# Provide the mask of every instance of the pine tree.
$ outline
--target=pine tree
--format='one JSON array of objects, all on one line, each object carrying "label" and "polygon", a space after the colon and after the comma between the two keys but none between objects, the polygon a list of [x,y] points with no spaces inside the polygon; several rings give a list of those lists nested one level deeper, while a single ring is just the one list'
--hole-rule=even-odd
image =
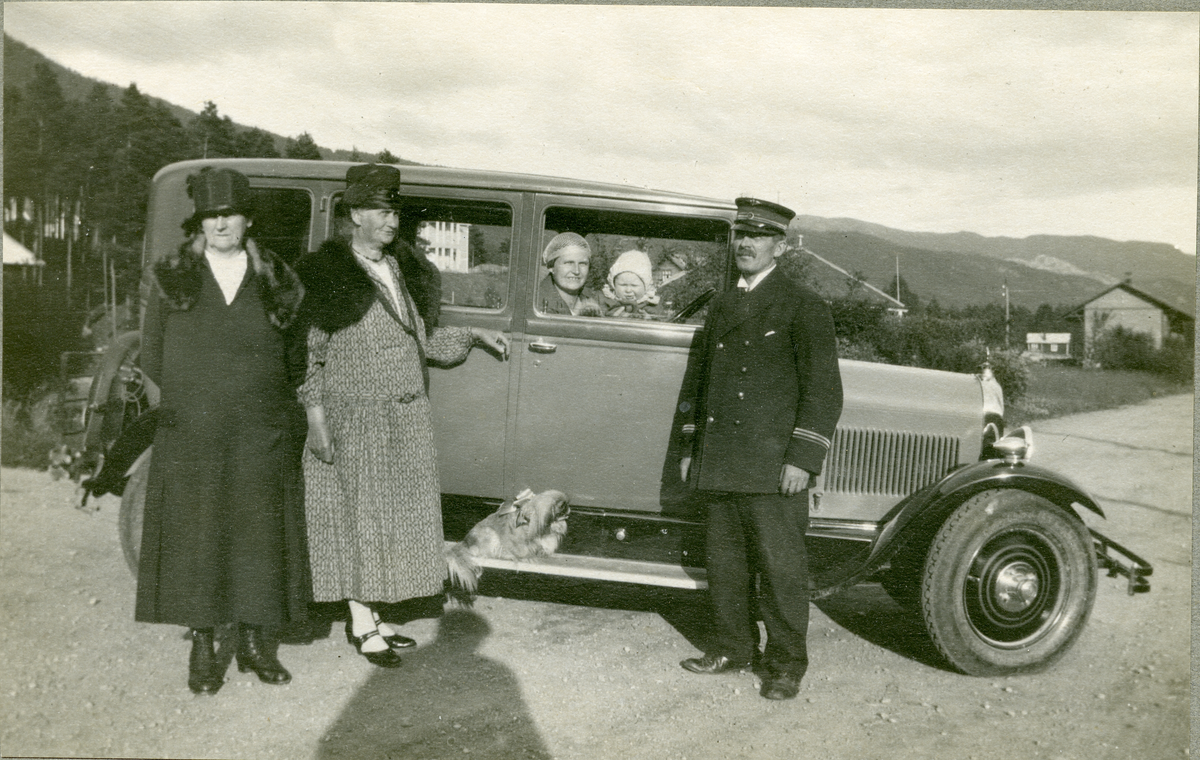
[{"label": "pine tree", "polygon": [[287,158],[311,160],[322,160],[322,156],[312,137],[309,133],[305,132],[294,139],[289,139],[285,154]]}]

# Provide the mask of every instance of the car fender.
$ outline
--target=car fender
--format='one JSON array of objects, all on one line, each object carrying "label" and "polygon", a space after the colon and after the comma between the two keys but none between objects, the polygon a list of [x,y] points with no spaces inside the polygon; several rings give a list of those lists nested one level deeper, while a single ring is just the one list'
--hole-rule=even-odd
[{"label": "car fender", "polygon": [[1078,504],[1103,518],[1104,514],[1097,502],[1074,482],[1062,475],[1046,468],[1026,463],[1008,463],[1002,460],[986,460],[958,468],[936,482],[902,500],[880,523],[880,529],[865,560],[856,568],[826,588],[814,591],[814,598],[819,598],[864,581],[916,540],[925,545],[951,512],[970,497],[984,490],[999,488],[1022,490],[1045,498],[1064,510],[1077,516],[1073,505]]}]

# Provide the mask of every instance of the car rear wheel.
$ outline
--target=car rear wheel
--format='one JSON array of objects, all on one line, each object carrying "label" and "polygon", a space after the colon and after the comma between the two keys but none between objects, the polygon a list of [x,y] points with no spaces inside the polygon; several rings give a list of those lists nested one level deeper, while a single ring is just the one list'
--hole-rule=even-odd
[{"label": "car rear wheel", "polygon": [[921,591],[921,612],[932,640],[949,663],[969,675],[995,676],[1042,670],[1064,654],[1082,631],[1092,608],[1096,591],[1096,562],[1089,533],[1079,518],[1046,500],[1023,491],[1006,489],[981,492],[961,505],[942,526],[932,543],[924,566]]},{"label": "car rear wheel", "polygon": [[137,576],[142,534],[144,508],[147,491],[152,448],[148,448],[138,459],[131,468],[128,481],[123,491],[118,520],[118,526],[120,543],[127,565],[135,577]]}]

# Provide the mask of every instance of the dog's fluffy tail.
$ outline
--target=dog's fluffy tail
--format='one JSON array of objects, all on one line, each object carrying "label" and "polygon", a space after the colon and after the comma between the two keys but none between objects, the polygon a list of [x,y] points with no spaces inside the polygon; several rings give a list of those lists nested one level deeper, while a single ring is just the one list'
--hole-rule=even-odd
[{"label": "dog's fluffy tail", "polygon": [[473,557],[462,543],[456,543],[445,551],[445,556],[451,584],[467,594],[472,595],[476,592],[483,569],[475,561]]}]

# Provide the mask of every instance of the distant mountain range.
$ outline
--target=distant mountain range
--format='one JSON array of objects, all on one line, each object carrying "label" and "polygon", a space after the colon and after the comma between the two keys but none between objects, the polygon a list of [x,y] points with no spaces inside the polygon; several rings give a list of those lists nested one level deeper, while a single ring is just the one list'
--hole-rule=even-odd
[{"label": "distant mountain range", "polygon": [[[792,224],[802,234],[805,247],[853,273],[862,273],[871,284],[883,288],[893,281],[898,257],[900,273],[908,287],[923,299],[936,298],[940,304],[948,306],[993,302],[1001,298],[1006,278],[1011,302],[1032,308],[1044,303],[1074,307],[1113,284],[1130,277],[1133,286],[1189,314],[1195,315],[1197,258],[1165,243],[1121,242],[1098,237],[1037,235],[1024,238],[986,237],[970,232],[946,233],[909,232],[848,218],[828,218],[800,215]],[[846,279],[835,275],[830,282]]]},{"label": "distant mountain range", "polygon": [[[935,298],[941,305],[955,307],[1001,301],[1006,279],[1011,303],[1033,309],[1042,304],[1074,307],[1129,276],[1133,286],[1187,313],[1195,315],[1197,258],[1164,243],[1122,242],[1096,237],[1037,235],[1024,238],[986,237],[971,232],[945,233],[909,232],[849,218],[829,218],[801,215],[792,224],[802,234],[805,247],[884,290],[893,280],[897,265],[908,288],[926,302]],[[5,33],[4,38],[4,86],[23,86],[32,79],[36,65],[44,62],[54,69],[66,99],[85,100],[97,82],[108,87],[116,102],[127,85],[105,84],[57,64]],[[815,261],[811,272],[829,294],[844,292],[847,278]],[[153,101],[163,103],[185,126],[199,114],[142,92]],[[324,158],[332,160],[351,160],[352,150],[319,147]],[[273,135],[278,150],[282,153],[289,136]],[[239,131],[250,126],[234,124]]]}]

